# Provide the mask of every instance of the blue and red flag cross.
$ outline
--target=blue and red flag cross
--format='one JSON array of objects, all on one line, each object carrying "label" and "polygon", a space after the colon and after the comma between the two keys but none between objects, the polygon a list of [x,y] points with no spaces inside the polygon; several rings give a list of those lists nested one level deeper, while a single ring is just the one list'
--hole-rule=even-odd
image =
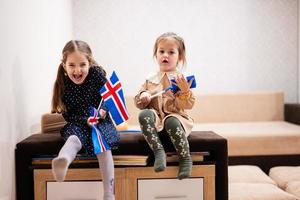
[{"label": "blue and red flag cross", "polygon": [[[123,92],[121,83],[114,70],[112,74],[103,87],[99,91],[112,119],[116,125],[118,125],[126,121],[129,117],[125,102],[125,100]],[[94,120],[89,120],[92,124],[92,137],[94,148],[94,152],[96,155],[100,153],[106,151],[111,149],[105,140],[102,132],[98,129],[97,124],[97,118],[100,118],[99,109],[101,107],[102,99],[101,101],[98,110],[92,107],[90,113]]]},{"label": "blue and red flag cross", "polygon": [[102,132],[101,131],[97,126],[98,120],[100,117],[100,115],[98,110],[92,107],[91,108],[90,112],[92,117],[89,121],[92,125],[92,140],[94,148],[94,152],[96,155],[102,152],[104,152],[108,150],[110,150],[110,146],[107,143],[104,137]]},{"label": "blue and red flag cross", "polygon": [[114,70],[110,78],[111,79],[108,79],[104,86],[100,89],[100,93],[104,101],[106,106],[108,107],[111,117],[115,123],[117,125],[118,125],[126,121],[129,117],[125,102],[124,96],[121,83],[118,78]]}]

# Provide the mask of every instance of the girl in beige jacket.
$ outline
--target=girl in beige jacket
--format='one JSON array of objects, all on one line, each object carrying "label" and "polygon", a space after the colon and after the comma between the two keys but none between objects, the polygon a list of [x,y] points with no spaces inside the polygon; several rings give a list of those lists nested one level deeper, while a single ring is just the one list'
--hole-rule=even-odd
[{"label": "girl in beige jacket", "polygon": [[[179,64],[184,65],[186,61],[185,54],[185,47],[183,39],[174,33],[166,33],[157,38],[155,43],[153,55],[156,59],[159,66],[159,71],[154,75],[147,78],[141,89],[135,97],[135,105],[142,110],[139,116],[139,122],[144,136],[154,153],[155,158],[154,169],[157,172],[163,171],[166,166],[166,155],[157,132],[165,129],[169,136],[176,150],[179,157],[179,167],[178,178],[183,179],[190,176],[192,167],[192,160],[190,154],[189,145],[187,137],[190,133],[193,126],[193,120],[189,117],[185,111],[185,109],[192,109],[195,101],[195,97],[190,89],[191,81],[187,82],[185,78],[178,69]],[[159,92],[165,90],[171,86],[171,82],[172,78],[179,89],[175,94],[169,90],[166,92]]]}]

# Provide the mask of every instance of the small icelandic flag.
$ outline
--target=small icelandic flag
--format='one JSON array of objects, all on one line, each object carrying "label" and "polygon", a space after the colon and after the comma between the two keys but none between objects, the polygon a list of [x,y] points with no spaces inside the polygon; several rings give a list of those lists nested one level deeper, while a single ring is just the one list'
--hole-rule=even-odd
[{"label": "small icelandic flag", "polygon": [[[192,81],[192,83],[190,87],[192,90],[192,88],[196,88],[196,80],[194,75],[190,75],[192,76],[187,76],[186,79],[188,83],[191,79]],[[177,86],[174,84],[173,83],[175,83],[175,79],[173,79],[171,80],[172,84],[172,86],[170,87],[173,93],[175,93],[179,90],[178,86]],[[167,89],[169,89],[168,87]]]},{"label": "small icelandic flag", "polygon": [[[92,122],[92,140],[94,148],[94,152],[96,155],[100,153],[104,152],[108,150],[110,150],[110,148],[105,139],[102,132],[101,131],[98,127],[97,125],[97,121],[95,120],[96,121]],[[99,114],[98,110],[97,110],[93,107],[91,107],[90,110],[91,117],[94,119],[98,118]]]}]

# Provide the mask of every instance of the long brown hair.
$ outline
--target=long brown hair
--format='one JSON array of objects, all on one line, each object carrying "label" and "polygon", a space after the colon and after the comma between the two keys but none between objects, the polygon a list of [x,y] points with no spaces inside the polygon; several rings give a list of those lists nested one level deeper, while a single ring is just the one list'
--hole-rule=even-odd
[{"label": "long brown hair", "polygon": [[185,46],[183,38],[179,36],[175,33],[171,32],[167,32],[159,36],[156,40],[153,50],[153,56],[155,59],[158,47],[158,46],[160,42],[172,39],[177,43],[178,47],[179,57],[179,61],[182,62],[183,67],[186,63],[186,53]]},{"label": "long brown hair", "polygon": [[65,111],[66,111],[66,109],[62,99],[64,92],[65,87],[64,80],[67,75],[63,67],[66,62],[67,58],[69,54],[74,52],[77,51],[85,55],[89,62],[90,67],[91,66],[95,65],[101,68],[104,70],[102,67],[97,64],[92,55],[92,52],[89,46],[86,42],[78,40],[70,40],[64,47],[62,51],[62,57],[61,62],[58,68],[57,76],[55,81],[53,89],[52,104],[51,112],[54,113],[61,113]]}]

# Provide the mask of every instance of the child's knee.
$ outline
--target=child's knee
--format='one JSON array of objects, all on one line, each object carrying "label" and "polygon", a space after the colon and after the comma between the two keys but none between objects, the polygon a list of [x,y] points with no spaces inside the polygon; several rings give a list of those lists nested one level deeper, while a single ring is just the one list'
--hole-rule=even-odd
[{"label": "child's knee", "polygon": [[74,135],[70,135],[72,136],[69,136],[67,140],[72,143],[75,144],[77,144],[81,146],[82,145],[80,139],[79,140],[78,136]]},{"label": "child's knee", "polygon": [[139,122],[140,124],[149,123],[154,123],[155,121],[155,116],[153,112],[154,111],[152,111],[148,109],[146,109],[142,110],[139,114],[139,118],[138,116]]},{"label": "child's knee", "polygon": [[172,117],[169,117],[165,120],[164,125],[164,126],[166,130],[171,130],[169,129],[173,130],[176,130],[178,126],[179,127],[182,128],[182,126],[179,120],[175,117],[171,116]]}]

